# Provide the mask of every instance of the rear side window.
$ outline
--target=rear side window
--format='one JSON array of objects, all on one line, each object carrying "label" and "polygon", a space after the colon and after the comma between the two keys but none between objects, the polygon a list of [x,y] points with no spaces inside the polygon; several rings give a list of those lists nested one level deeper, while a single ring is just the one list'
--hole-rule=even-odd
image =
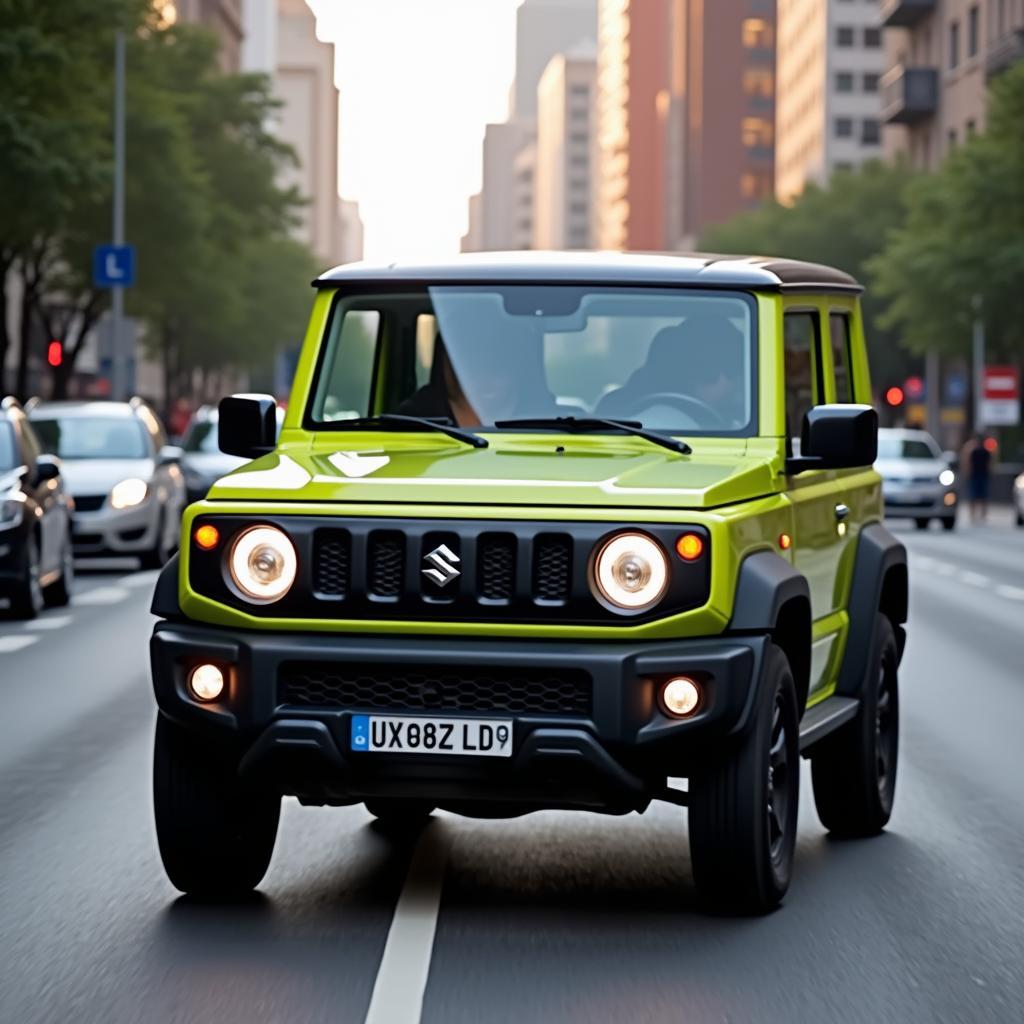
[{"label": "rear side window", "polygon": [[820,403],[823,390],[821,375],[820,340],[820,322],[817,312],[794,312],[785,314],[784,322],[786,429],[788,438],[795,441],[792,447],[799,448],[799,440],[804,416],[813,406]]},{"label": "rear side window", "polygon": [[851,363],[849,317],[846,314],[832,313],[830,317],[830,340],[835,386],[835,401],[839,403],[853,403],[854,397]]}]

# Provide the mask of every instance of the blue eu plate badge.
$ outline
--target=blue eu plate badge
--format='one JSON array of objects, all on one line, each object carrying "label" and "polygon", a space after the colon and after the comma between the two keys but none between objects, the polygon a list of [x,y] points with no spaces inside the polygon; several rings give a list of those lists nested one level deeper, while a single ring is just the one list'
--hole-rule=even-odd
[{"label": "blue eu plate badge", "polygon": [[352,717],[351,745],[353,750],[369,750],[370,719],[368,715],[357,715]]}]

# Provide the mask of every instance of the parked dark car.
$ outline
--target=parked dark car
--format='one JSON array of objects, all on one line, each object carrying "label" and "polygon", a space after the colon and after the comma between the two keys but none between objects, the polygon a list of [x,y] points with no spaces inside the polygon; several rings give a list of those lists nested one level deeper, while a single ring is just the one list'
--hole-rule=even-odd
[{"label": "parked dark car", "polygon": [[73,576],[71,525],[72,502],[65,492],[59,458],[43,454],[39,441],[16,399],[6,398],[0,404],[0,595],[9,601],[10,611],[17,617],[34,618],[45,605],[66,605],[70,599]]}]

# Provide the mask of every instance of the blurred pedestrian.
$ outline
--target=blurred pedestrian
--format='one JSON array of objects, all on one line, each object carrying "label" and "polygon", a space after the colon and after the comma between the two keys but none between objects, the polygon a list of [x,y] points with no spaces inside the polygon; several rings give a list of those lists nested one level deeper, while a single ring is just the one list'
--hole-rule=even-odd
[{"label": "blurred pedestrian", "polygon": [[978,431],[971,435],[961,451],[960,461],[962,477],[966,479],[971,518],[972,522],[983,522],[987,519],[992,454],[986,438]]},{"label": "blurred pedestrian", "polygon": [[191,406],[185,398],[179,397],[172,406],[167,418],[167,428],[170,435],[176,439],[183,437],[190,423],[192,414]]}]

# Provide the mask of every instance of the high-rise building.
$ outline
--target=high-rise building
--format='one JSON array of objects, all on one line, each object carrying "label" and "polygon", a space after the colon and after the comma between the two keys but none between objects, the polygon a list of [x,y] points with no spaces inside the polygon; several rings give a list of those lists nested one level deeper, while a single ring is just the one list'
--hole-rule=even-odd
[{"label": "high-rise building", "polygon": [[586,40],[595,40],[597,28],[597,0],[525,0],[516,11],[516,57],[515,80],[512,92],[511,116],[521,118],[535,118],[537,113],[537,90],[540,79],[547,65],[555,54],[566,51]]},{"label": "high-rise building", "polygon": [[665,247],[664,104],[658,100],[668,85],[669,0],[600,0],[598,11],[598,49],[596,71],[596,96],[595,241],[600,249],[657,250]]},{"label": "high-rise building", "polygon": [[343,198],[339,200],[342,231],[341,240],[341,262],[346,263],[359,261],[363,258],[364,236],[364,229],[359,210],[359,205],[357,201]]},{"label": "high-rise building", "polygon": [[469,197],[468,206],[467,231],[460,239],[460,252],[477,252],[483,250],[482,231],[482,193],[478,192]]},{"label": "high-rise building", "polygon": [[295,186],[309,201],[300,213],[300,225],[296,232],[325,266],[341,261],[344,252],[342,214],[338,177],[338,91],[334,83],[334,47],[318,39],[314,15],[304,0],[243,0],[242,7],[245,36],[241,54],[244,69],[262,71],[272,77],[275,96],[283,103],[275,118],[275,133],[295,150],[298,164],[285,172],[285,183]]},{"label": "high-rise building", "polygon": [[775,128],[775,0],[670,0],[669,90],[665,98],[666,196],[667,243],[673,248],[692,248],[705,228],[724,221],[774,195]]},{"label": "high-rise building", "polygon": [[237,72],[242,66],[241,53],[244,34],[242,8],[242,0],[154,0],[154,6],[165,19],[199,23],[212,30],[217,36],[220,44],[219,55],[221,69],[226,72]]},{"label": "high-rise building", "polygon": [[876,4],[849,0],[778,0],[775,99],[775,189],[778,200],[788,203],[810,183],[823,184],[836,169],[853,169],[869,158],[881,156],[881,102],[879,84],[885,63],[879,12]]},{"label": "high-rise building", "polygon": [[594,141],[594,94],[596,79],[596,51],[588,45],[554,57],[546,68],[538,86],[536,160],[534,184],[533,249],[581,249],[590,247],[592,214],[591,193]]},{"label": "high-rise building", "polygon": [[[505,122],[486,125],[483,147],[483,184],[480,203],[480,248],[485,251],[528,248],[532,232],[532,209],[526,210],[525,186],[532,185],[532,168],[527,157],[525,164],[517,166],[519,154],[531,146],[534,138],[534,124],[532,120],[511,119]],[[528,240],[525,247],[522,243],[524,237]]]},{"label": "high-rise building", "polygon": [[916,169],[934,169],[954,146],[984,127],[988,82],[1013,62],[1024,58],[1024,0],[881,0],[881,14],[885,28],[886,73],[881,81],[886,155],[904,155]]}]

